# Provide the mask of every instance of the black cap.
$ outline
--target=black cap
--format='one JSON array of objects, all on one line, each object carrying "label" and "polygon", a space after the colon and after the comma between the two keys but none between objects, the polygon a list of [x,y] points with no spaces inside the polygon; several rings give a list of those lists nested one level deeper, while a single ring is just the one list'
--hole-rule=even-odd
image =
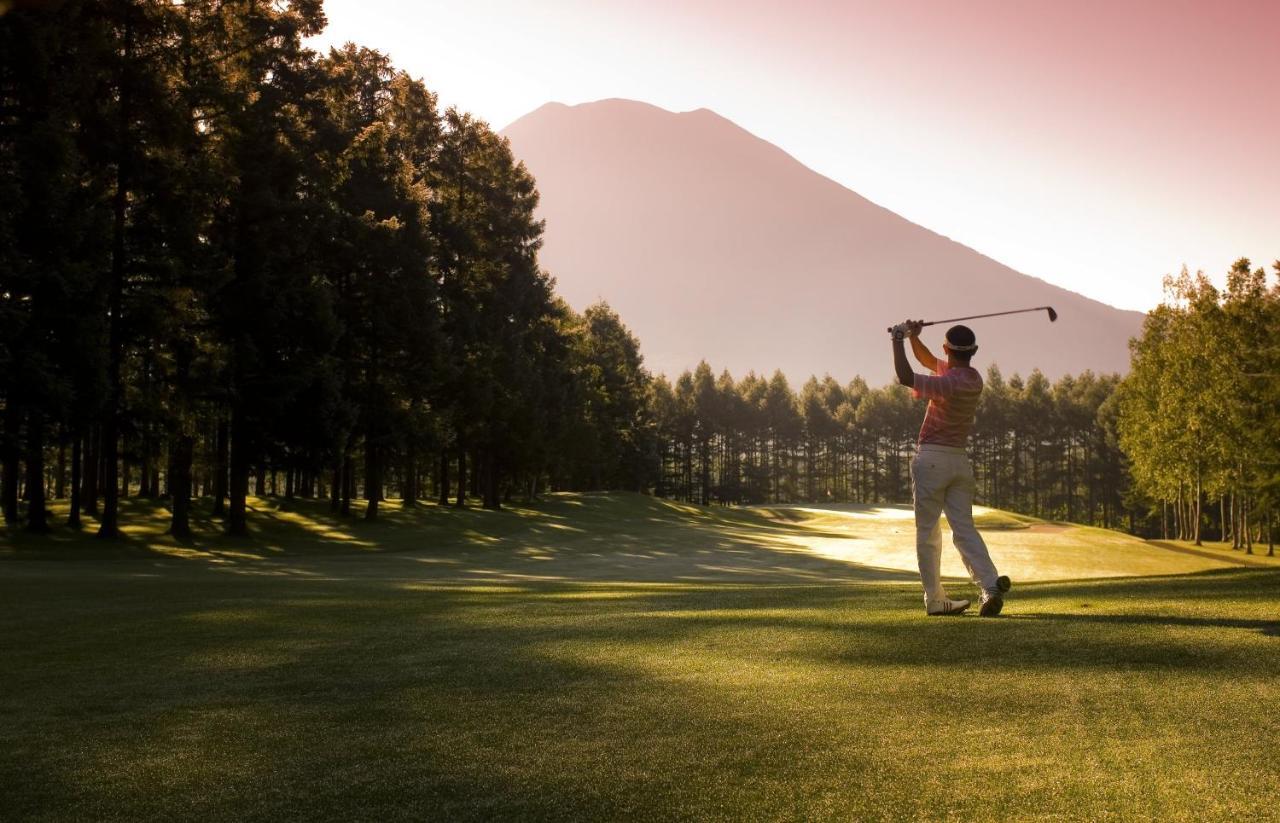
[{"label": "black cap", "polygon": [[952,327],[946,332],[945,339],[951,350],[961,353],[972,351],[976,349],[976,337],[974,333],[969,327],[962,325],[957,325]]}]

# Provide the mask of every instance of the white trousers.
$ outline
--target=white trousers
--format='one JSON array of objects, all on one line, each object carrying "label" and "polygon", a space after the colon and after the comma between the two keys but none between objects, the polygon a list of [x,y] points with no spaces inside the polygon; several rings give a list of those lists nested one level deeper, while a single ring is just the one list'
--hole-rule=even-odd
[{"label": "white trousers", "polygon": [[941,581],[940,566],[942,549],[940,515],[945,511],[953,536],[953,541],[973,582],[982,589],[996,589],[997,572],[984,541],[973,523],[972,506],[976,483],[970,462],[964,450],[960,448],[923,444],[911,464],[911,471],[917,540],[917,556],[926,605],[947,598]]}]

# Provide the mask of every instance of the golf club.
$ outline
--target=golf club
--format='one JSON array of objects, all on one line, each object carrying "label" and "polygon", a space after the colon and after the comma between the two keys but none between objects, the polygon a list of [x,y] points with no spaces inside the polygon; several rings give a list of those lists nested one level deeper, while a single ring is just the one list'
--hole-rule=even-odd
[{"label": "golf club", "polygon": [[[941,320],[929,321],[922,321],[921,326],[929,326],[937,324],[958,322],[961,321],[1037,311],[1046,311],[1051,322],[1056,322],[1058,316],[1056,311],[1051,306],[1038,307],[1022,309],[961,317]],[[892,333],[893,329],[891,327],[886,330]]]}]

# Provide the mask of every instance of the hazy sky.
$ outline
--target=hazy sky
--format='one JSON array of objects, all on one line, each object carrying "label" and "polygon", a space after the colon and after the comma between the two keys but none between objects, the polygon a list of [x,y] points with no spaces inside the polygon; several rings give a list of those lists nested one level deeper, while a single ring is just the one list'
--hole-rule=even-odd
[{"label": "hazy sky", "polygon": [[550,100],[573,104],[616,96],[640,100],[676,111],[709,107],[875,202],[1022,271],[1122,308],[1149,309],[1161,299],[1160,277],[1183,266],[1204,270],[1216,279],[1240,255],[1270,265],[1280,247],[1280,0],[1235,1],[955,0],[951,2],[754,2],[750,0],[472,0],[460,1],[326,0],[330,27],[317,46],[349,40],[380,49],[439,94],[442,104],[465,108],[499,128]]}]

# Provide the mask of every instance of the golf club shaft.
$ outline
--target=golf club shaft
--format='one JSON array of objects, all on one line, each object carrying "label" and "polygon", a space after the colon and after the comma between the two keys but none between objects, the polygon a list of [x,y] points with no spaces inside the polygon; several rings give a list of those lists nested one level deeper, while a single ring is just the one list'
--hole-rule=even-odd
[{"label": "golf club shaft", "polygon": [[1039,311],[1052,311],[1051,307],[1039,307],[999,312],[932,321],[923,322],[922,326],[929,326],[937,324],[958,322],[960,321],[1023,313]]},{"label": "golf club shaft", "polygon": [[[1046,311],[1051,322],[1057,321],[1057,313],[1052,307],[1046,306],[1038,307],[983,314],[940,320],[920,322],[921,327],[945,323],[951,323],[960,321],[1039,311]],[[887,330],[892,332],[893,328]]]}]

